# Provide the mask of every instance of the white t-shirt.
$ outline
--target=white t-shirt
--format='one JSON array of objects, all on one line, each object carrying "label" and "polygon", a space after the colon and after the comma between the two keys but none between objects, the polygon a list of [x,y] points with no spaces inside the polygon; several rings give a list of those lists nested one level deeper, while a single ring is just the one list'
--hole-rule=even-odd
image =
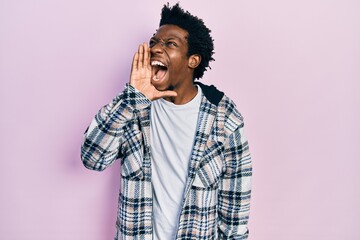
[{"label": "white t-shirt", "polygon": [[150,140],[152,156],[151,162],[152,166],[153,202],[153,240],[166,240],[175,239],[177,231],[184,191],[188,173],[188,168],[194,141],[201,100],[201,88],[197,85],[198,91],[197,95],[189,102],[183,105],[176,105],[163,99],[159,99],[152,102],[151,111]]}]

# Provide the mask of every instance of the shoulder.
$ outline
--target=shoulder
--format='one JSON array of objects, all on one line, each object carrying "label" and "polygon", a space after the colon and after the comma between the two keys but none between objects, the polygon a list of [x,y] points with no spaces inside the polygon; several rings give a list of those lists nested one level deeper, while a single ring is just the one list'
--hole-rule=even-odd
[{"label": "shoulder", "polygon": [[241,114],[233,100],[228,97],[225,94],[219,103],[218,108],[218,112],[224,114],[224,128],[226,135],[233,133],[233,132],[244,125],[243,118],[242,114]]},{"label": "shoulder", "polygon": [[243,126],[243,116],[239,111],[234,101],[221,91],[217,89],[213,84],[209,86],[199,82],[195,82],[202,88],[203,93],[207,99],[209,101],[217,106],[217,117],[220,122],[223,122],[224,129],[225,131],[225,135],[231,134],[233,132],[238,128]]}]

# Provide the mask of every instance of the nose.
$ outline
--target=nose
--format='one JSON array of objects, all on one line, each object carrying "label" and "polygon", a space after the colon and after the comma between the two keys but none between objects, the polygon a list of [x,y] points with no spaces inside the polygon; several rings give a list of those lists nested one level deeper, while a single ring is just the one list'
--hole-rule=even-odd
[{"label": "nose", "polygon": [[150,49],[151,53],[153,54],[162,53],[163,51],[163,43],[159,41],[160,42],[158,42],[154,44],[153,45]]}]

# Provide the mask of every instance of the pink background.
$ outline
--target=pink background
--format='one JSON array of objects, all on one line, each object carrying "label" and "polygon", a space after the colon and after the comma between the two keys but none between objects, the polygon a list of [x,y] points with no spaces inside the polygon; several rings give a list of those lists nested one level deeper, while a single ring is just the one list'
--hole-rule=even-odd
[{"label": "pink background", "polygon": [[[250,226],[251,240],[302,240],[306,239],[349,240],[360,240],[360,106],[360,2],[355,0],[251,1],[182,1],[181,5],[192,13],[201,17],[212,31],[215,42],[216,60],[202,82],[216,85],[234,99],[244,116],[254,164],[253,191]],[[110,0],[100,1],[78,0],[69,1],[51,0],[0,0],[0,110],[1,158],[0,177],[1,194],[0,207],[0,239],[9,240],[95,240],[112,239],[114,234],[119,180],[119,162],[100,174],[84,168],[79,157],[82,134],[99,108],[110,101],[121,90],[128,79],[132,56],[138,44],[148,40],[157,28],[163,1],[142,1],[134,0],[125,2]]]}]

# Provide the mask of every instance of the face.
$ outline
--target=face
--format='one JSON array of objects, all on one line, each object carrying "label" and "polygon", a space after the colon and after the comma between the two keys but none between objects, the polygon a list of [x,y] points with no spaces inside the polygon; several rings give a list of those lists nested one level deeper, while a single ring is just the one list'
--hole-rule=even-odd
[{"label": "face", "polygon": [[178,89],[187,81],[192,81],[193,70],[189,66],[189,57],[187,56],[188,48],[187,38],[188,32],[180,27],[173,25],[162,25],[157,31],[151,39],[149,44],[151,51],[152,80],[152,84],[159,90]]}]

